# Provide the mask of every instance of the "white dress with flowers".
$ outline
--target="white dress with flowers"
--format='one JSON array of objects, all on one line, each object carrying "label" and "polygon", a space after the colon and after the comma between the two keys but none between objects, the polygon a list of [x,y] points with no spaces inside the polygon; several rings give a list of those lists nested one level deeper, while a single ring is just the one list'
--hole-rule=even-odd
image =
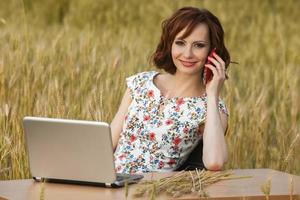
[{"label": "white dress with flowers", "polygon": [[[206,95],[199,97],[188,97],[180,98],[176,97],[167,99],[163,97],[159,89],[154,85],[153,78],[159,72],[152,71],[150,72],[143,72],[127,78],[127,85],[130,90],[132,102],[129,107],[120,136],[116,150],[114,154],[116,171],[118,173],[143,173],[153,171],[172,171],[178,168],[187,158],[189,154],[197,145],[202,136],[199,130],[200,125],[204,123],[206,116],[207,100]],[[228,113],[223,100],[219,99],[219,109],[226,114]],[[164,103],[162,112],[159,110]]]}]

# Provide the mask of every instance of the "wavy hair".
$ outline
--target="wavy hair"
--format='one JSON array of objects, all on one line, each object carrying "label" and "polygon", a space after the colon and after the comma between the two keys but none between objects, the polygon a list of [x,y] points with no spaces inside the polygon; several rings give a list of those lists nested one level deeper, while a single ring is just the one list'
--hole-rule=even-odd
[{"label": "wavy hair", "polygon": [[186,28],[186,30],[182,37],[183,39],[189,36],[197,25],[201,23],[207,24],[209,30],[210,46],[211,48],[209,52],[215,47],[216,48],[216,52],[224,61],[227,69],[230,62],[230,55],[224,44],[224,31],[220,22],[216,16],[206,9],[201,9],[193,7],[183,7],[175,12],[171,17],[167,19],[162,22],[162,32],[159,43],[157,46],[156,51],[152,54],[151,59],[152,63],[159,69],[163,69],[167,72],[173,74],[176,72],[176,67],[173,62],[171,54],[172,43],[173,43],[176,36],[180,31]]}]

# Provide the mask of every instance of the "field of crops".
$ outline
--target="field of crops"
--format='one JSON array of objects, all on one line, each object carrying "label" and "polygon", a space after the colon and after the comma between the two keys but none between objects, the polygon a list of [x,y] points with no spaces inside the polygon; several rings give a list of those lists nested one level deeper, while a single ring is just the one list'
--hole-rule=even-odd
[{"label": "field of crops", "polygon": [[239,65],[231,65],[228,72],[229,78],[225,83],[222,93],[230,113],[229,124],[229,131],[226,137],[229,147],[229,161],[224,168],[272,168],[300,175],[300,57],[299,16],[300,0],[251,0],[246,1],[234,0],[189,0],[181,1],[177,0],[153,1],[139,0],[116,1],[102,0],[5,0],[0,2],[0,179],[30,178],[24,142],[22,118],[27,115],[93,120],[111,121],[118,107],[125,88],[125,77],[146,70],[156,70],[149,62],[149,58],[155,49],[161,33],[161,22],[175,10],[183,6],[195,6],[209,9],[220,19],[225,31],[225,41],[232,58]]}]

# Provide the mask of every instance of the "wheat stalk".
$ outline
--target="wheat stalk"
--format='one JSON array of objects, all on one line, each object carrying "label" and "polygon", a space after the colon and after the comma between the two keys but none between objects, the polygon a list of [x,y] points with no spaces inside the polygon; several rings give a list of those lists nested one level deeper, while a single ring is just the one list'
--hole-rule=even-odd
[{"label": "wheat stalk", "polygon": [[179,197],[182,195],[193,192],[198,194],[201,197],[209,197],[205,189],[208,186],[219,181],[224,180],[245,178],[249,178],[249,176],[234,177],[232,171],[226,171],[214,172],[203,170],[200,171],[197,169],[193,171],[180,171],[174,175],[157,180],[145,181],[138,183],[138,184],[133,194],[133,197],[139,197],[146,196],[150,195],[152,200],[153,195],[158,195],[164,192],[173,197]]}]

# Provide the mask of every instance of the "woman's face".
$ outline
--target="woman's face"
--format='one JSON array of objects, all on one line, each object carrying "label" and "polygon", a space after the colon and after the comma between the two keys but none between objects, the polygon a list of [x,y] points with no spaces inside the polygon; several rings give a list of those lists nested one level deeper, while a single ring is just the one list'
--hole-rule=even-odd
[{"label": "woman's face", "polygon": [[192,75],[193,74],[200,73],[201,69],[204,65],[210,48],[209,31],[208,26],[203,23],[197,25],[189,36],[183,39],[179,39],[185,32],[186,28],[179,32],[176,36],[172,45],[171,51],[172,57],[173,62],[177,69],[175,73],[183,73]]}]

